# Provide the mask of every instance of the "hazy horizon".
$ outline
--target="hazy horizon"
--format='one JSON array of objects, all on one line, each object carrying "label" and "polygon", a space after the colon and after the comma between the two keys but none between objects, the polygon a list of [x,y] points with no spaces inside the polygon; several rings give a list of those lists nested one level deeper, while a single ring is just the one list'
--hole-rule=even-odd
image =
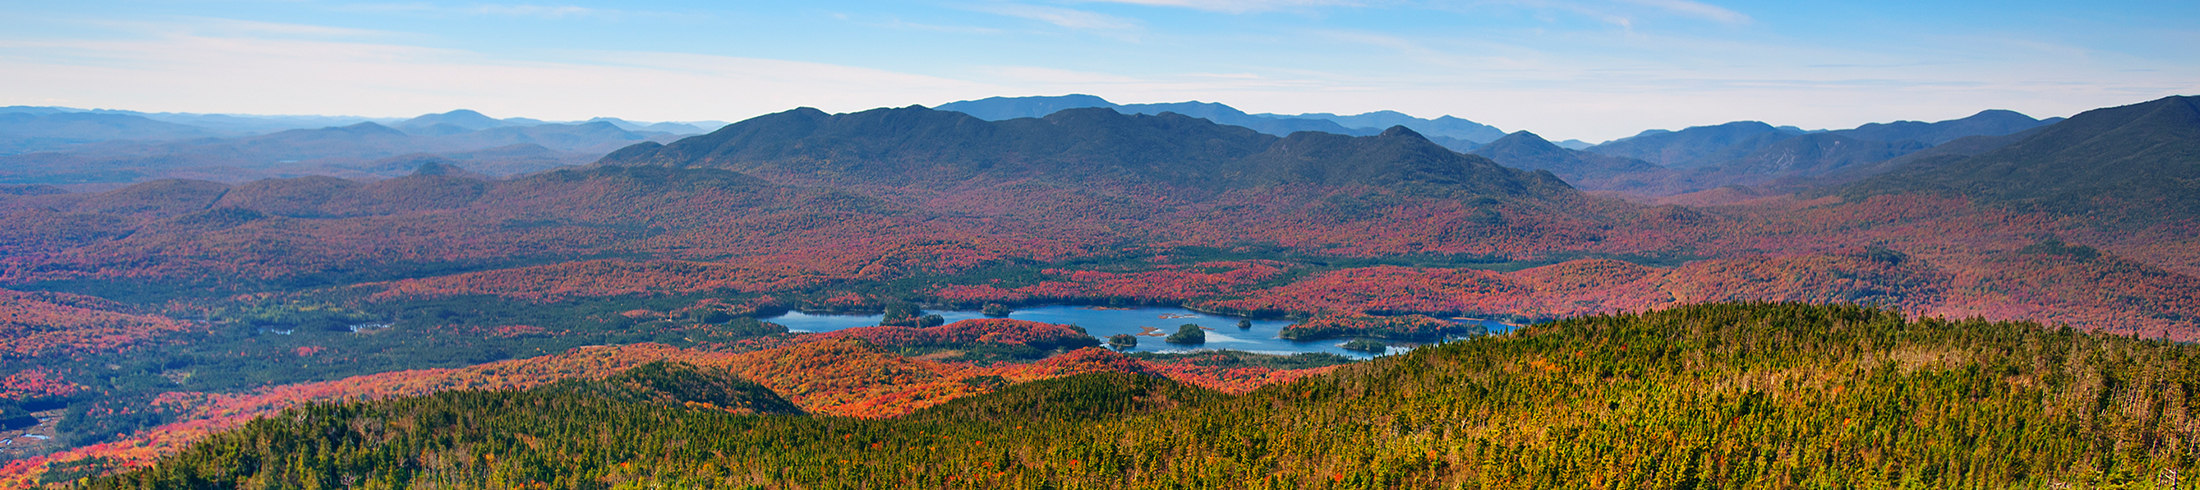
[{"label": "hazy horizon", "polygon": [[1119,103],[1216,101],[1253,113],[1360,113],[1389,109],[1427,119],[1449,114],[1511,131],[1529,130],[1553,139],[1609,140],[1637,133],[1749,119],[1808,128],[1845,128],[1873,122],[1954,120],[1986,109],[2008,109],[2043,118],[2200,91],[2200,55],[2187,48],[2200,40],[2200,5],[2135,1],[2109,7],[2040,2],[1913,5],[1878,1],[1835,5],[1675,0],[1472,2],[1133,0],[1063,2],[984,0],[963,3],[915,4],[858,1],[727,7],[705,2],[507,4],[300,2],[217,4],[19,4],[1,8],[0,63],[12,76],[0,81],[1,104],[201,113],[402,117],[466,108],[495,116],[574,121],[601,116],[643,121],[733,121],[803,106],[841,112],[1007,96],[1094,94]]}]

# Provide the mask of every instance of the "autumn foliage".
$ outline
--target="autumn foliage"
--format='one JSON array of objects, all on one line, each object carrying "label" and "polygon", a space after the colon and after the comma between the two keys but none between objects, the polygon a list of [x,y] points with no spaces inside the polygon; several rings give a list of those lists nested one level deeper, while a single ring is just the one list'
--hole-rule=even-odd
[{"label": "autumn foliage", "polygon": [[[1192,362],[1158,363],[1137,360],[1102,348],[1075,348],[1093,339],[1067,326],[1006,319],[973,319],[933,328],[875,327],[800,336],[760,350],[737,352],[672,348],[657,344],[592,347],[544,357],[504,361],[464,368],[399,371],[324,382],[278,386],[237,394],[172,392],[161,395],[153,405],[178,416],[179,421],[135,434],[123,440],[80,448],[45,457],[13,462],[0,471],[0,485],[19,485],[36,479],[48,465],[94,457],[105,458],[126,466],[144,465],[219,431],[293,407],[319,402],[417,396],[455,390],[506,390],[531,388],[569,379],[602,379],[627,369],[657,361],[673,361],[729,371],[762,384],[809,413],[862,417],[894,417],[959,398],[990,392],[994,387],[965,381],[990,376],[1018,383],[1095,372],[1125,372],[1161,375],[1228,392],[1242,392],[1271,383],[1296,379],[1330,369],[1280,370],[1252,367],[1210,368]],[[998,343],[1076,349],[1034,362],[1001,362],[983,366],[912,358],[885,350],[887,346]]]},{"label": "autumn foliage", "polygon": [[1084,332],[1066,326],[1018,320],[986,318],[966,320],[936,327],[920,328],[893,326],[859,327],[832,332],[822,337],[852,337],[862,339],[874,345],[890,347],[945,346],[980,343],[1023,345],[1041,349],[1070,348],[1096,346],[1097,342]]},{"label": "autumn foliage", "polygon": [[1336,315],[1319,317],[1286,327],[1278,335],[1283,338],[1297,340],[1311,340],[1344,337],[1355,337],[1418,341],[1435,341],[1450,335],[1482,332],[1479,326],[1470,329],[1456,323],[1420,315],[1411,315],[1391,317],[1357,316]]},{"label": "autumn foliage", "polygon": [[161,316],[127,313],[123,305],[99,298],[61,293],[34,293],[0,290],[0,339],[7,339],[0,351],[0,359],[49,356],[118,349],[136,345],[164,334],[204,328],[200,325]]},{"label": "autumn foliage", "polygon": [[[1909,316],[2038,321],[2178,341],[2200,340],[2200,218],[2134,223],[1997,206],[1948,195],[1784,196],[1648,205],[1565,192],[1526,195],[1285,180],[1258,186],[1181,187],[1143,180],[1064,185],[1043,180],[942,177],[920,183],[850,180],[844,175],[749,175],[705,169],[596,167],[494,181],[435,175],[338,185],[326,179],[283,179],[236,185],[171,179],[100,193],[0,196],[0,286],[79,293],[0,291],[0,371],[13,398],[75,396],[94,417],[129,416],[121,397],[150,398],[191,374],[187,366],[143,366],[133,393],[105,393],[107,365],[123,352],[221,333],[237,343],[275,344],[248,323],[200,315],[282,303],[329,304],[433,335],[436,349],[480,355],[425,360],[300,340],[257,354],[216,349],[197,360],[265,357],[273,370],[354,363],[360,367],[307,380],[391,371],[337,382],[274,386],[246,382],[161,398],[181,422],[100,448],[140,462],[200,433],[303,401],[398,396],[451,390],[518,388],[660,359],[733,367],[818,413],[884,417],[989,389],[983,375],[1018,381],[1089,369],[1141,369],[1232,392],[1295,376],[1284,371],[1148,362],[1076,349],[1090,338],[1062,327],[999,321],[925,328],[883,327],[787,338],[766,327],[706,337],[713,328],[785,311],[874,313],[893,303],[964,308],[1062,303],[1179,305],[1202,311],[1307,320],[1288,335],[1428,338],[1458,316],[1540,321],[1738,301],[1878,305]],[[693,342],[612,348],[594,365],[580,351],[498,368],[423,371],[599,343]],[[585,328],[488,312],[561,312],[583,303]],[[990,357],[956,357],[989,349],[1013,353]]]},{"label": "autumn foliage", "polygon": [[1279,277],[1292,267],[1290,263],[1268,260],[1205,262],[1186,264],[1162,264],[1148,271],[1118,272],[1083,270],[1047,269],[1042,272],[1046,279],[1032,285],[1006,289],[992,285],[945,285],[932,295],[953,304],[1058,302],[1065,301],[1125,300],[1138,303],[1172,303],[1239,292],[1248,286]]},{"label": "autumn foliage", "polygon": [[16,372],[0,379],[0,399],[21,400],[40,397],[72,395],[82,391],[83,387],[63,380],[57,375],[46,369],[35,368]]}]

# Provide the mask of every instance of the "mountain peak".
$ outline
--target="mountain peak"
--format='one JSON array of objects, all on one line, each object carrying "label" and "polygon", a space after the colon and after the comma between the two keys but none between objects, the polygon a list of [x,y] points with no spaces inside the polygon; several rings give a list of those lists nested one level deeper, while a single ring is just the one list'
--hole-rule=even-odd
[{"label": "mountain peak", "polygon": [[400,131],[374,122],[362,122],[356,124],[312,130],[293,130],[297,131],[320,131],[346,133],[362,135],[374,135],[401,136],[405,134]]},{"label": "mountain peak", "polygon": [[1961,193],[1984,201],[2011,204],[2024,208],[2086,214],[2148,216],[2200,211],[2200,167],[2192,164],[2191,155],[2200,154],[2200,97],[2173,96],[2137,104],[2090,110],[2041,128],[2020,141],[1958,161],[1902,168],[1853,185],[1844,192],[1851,198],[1896,192],[1929,191]]},{"label": "mountain peak", "polygon": [[1635,136],[1590,147],[1587,151],[1613,156],[1637,159],[1667,167],[1698,166],[1707,163],[1698,161],[1720,152],[1743,154],[1767,146],[1781,137],[1792,136],[1767,123],[1757,121],[1735,121],[1716,125],[1690,127],[1679,131],[1648,130]]},{"label": "mountain peak", "polygon": [[623,129],[631,131],[643,128],[644,126],[620,118],[610,117],[594,117],[584,122],[587,123],[594,123],[599,122],[608,123]]},{"label": "mountain peak", "polygon": [[1547,139],[1543,138],[1539,135],[1527,130],[1521,130],[1508,134],[1506,138],[1500,139],[1517,139],[1526,142],[1540,142],[1544,144],[1551,144]]},{"label": "mountain peak", "polygon": [[1082,94],[1071,94],[1059,96],[992,97],[981,99],[952,102],[939,105],[936,110],[960,112],[991,121],[1021,118],[1039,118],[1067,109],[1099,107],[1112,109],[1118,105],[1099,97]]},{"label": "mountain peak", "polygon": [[[506,121],[496,119],[468,109],[457,109],[446,113],[422,115],[396,124],[397,128],[417,133],[421,130],[443,126],[471,131],[509,125]],[[451,133],[448,129],[433,131],[439,133]]]},{"label": "mountain peak", "polygon": [[412,175],[421,176],[438,176],[455,174],[464,172],[463,170],[453,165],[446,159],[431,157],[431,159],[422,162],[417,168]]},{"label": "mountain peak", "polygon": [[1129,114],[1156,114],[1172,112],[1221,124],[1246,127],[1262,133],[1281,136],[1303,131],[1314,131],[1357,136],[1379,135],[1379,128],[1404,125],[1423,135],[1481,144],[1502,137],[1505,133],[1494,127],[1447,115],[1433,119],[1422,119],[1392,110],[1379,110],[1353,115],[1326,113],[1282,114],[1269,113],[1251,114],[1223,103],[1198,101],[1119,104],[1092,95],[1070,94],[1059,96],[1000,97],[952,102],[937,106],[938,110],[961,112],[988,121],[997,121],[1020,118],[1042,118],[1058,111],[1086,108],[1106,108]]},{"label": "mountain peak", "polygon": [[1204,190],[1293,185],[1356,185],[1432,192],[1565,198],[1575,191],[1534,174],[1503,168],[1483,158],[1453,152],[1404,127],[1394,127],[1378,136],[1352,136],[1304,130],[1283,138],[1176,113],[1126,114],[1106,108],[1080,108],[1055,112],[1042,119],[1021,118],[988,122],[963,112],[908,107],[845,114],[805,116],[801,110],[753,118],[708,135],[688,138],[658,147],[637,144],[598,161],[600,165],[651,165],[722,168],[795,183],[860,182],[901,186],[978,180],[1043,182],[1058,185],[1198,188]]},{"label": "mountain peak", "polygon": [[1419,133],[1402,125],[1395,125],[1383,131],[1379,136],[1384,137],[1393,137],[1408,136],[1418,139],[1426,140],[1427,138]]},{"label": "mountain peak", "polygon": [[1541,169],[1558,169],[1570,172],[1582,165],[1579,158],[1570,151],[1552,144],[1534,133],[1525,130],[1514,132],[1475,149],[1469,153],[1485,157],[1509,167],[1532,170]]},{"label": "mountain peak", "polygon": [[1862,140],[1890,142],[1908,140],[1931,145],[1937,145],[1968,136],[1996,136],[2015,133],[2053,123],[2049,121],[2041,121],[2017,112],[1996,109],[1983,111],[1964,118],[1929,123],[1916,121],[1901,121],[1865,124],[1853,129],[1834,131],[1845,136]]}]

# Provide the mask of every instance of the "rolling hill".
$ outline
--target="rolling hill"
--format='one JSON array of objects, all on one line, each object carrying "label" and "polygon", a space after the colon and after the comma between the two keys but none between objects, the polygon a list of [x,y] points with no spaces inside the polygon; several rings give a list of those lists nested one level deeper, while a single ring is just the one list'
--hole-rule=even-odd
[{"label": "rolling hill", "polygon": [[1069,109],[1038,118],[987,121],[958,112],[912,107],[833,115],[806,108],[746,120],[707,135],[684,139],[667,145],[633,147],[608,155],[600,164],[723,168],[790,182],[895,186],[946,185],[974,181],[1006,182],[1026,179],[1048,183],[1126,189],[1158,187],[1209,194],[1222,190],[1299,185],[1383,187],[1506,197],[1562,198],[1573,192],[1555,178],[1501,167],[1486,159],[1452,152],[1401,126],[1365,138],[1306,131],[1282,138],[1171,113],[1153,116],[1121,114],[1109,109]]},{"label": "rolling hill", "polygon": [[1294,115],[1272,114],[1250,114],[1223,104],[1197,101],[1174,103],[1118,104],[1091,95],[1074,94],[1060,96],[998,97],[942,104],[935,109],[962,112],[991,121],[1019,118],[1040,118],[1062,110],[1094,107],[1114,109],[1122,113],[1153,115],[1170,112],[1206,119],[1221,124],[1247,127],[1263,133],[1284,137],[1300,131],[1315,131],[1358,136],[1375,135],[1389,127],[1404,126],[1458,152],[1501,138],[1505,133],[1493,127],[1449,116],[1425,120],[1393,111],[1380,111],[1354,115],[1315,113]]},{"label": "rolling hill", "polygon": [[172,140],[223,136],[227,133],[193,126],[164,122],[131,115],[71,112],[34,113],[26,112],[0,112],[0,156],[63,149],[90,143],[115,140]]},{"label": "rolling hill", "polygon": [[1830,132],[1823,132],[1783,138],[1742,155],[1729,157],[1726,151],[1716,152],[1708,157],[1719,162],[1699,169],[1706,174],[1735,176],[1730,183],[1747,185],[1784,177],[1811,177],[1835,173],[1851,168],[1884,161],[1926,149],[1926,145],[1913,141],[1876,141],[1862,140]]},{"label": "rolling hill", "polygon": [[[596,345],[632,355],[620,368],[662,359],[736,371],[813,415],[895,416],[1014,382],[1099,370],[1153,373],[1231,394],[1287,378],[1217,355],[1174,364],[1074,348],[1094,341],[1076,328],[988,320],[941,327],[876,327],[802,337],[758,319],[784,312],[875,314],[885,310],[1161,305],[1304,321],[1292,337],[1422,338],[1456,316],[1524,323],[1634,311],[1733,316],[1704,302],[1870,303],[1896,312],[1798,308],[1796,322],[1854,313],[1886,328],[1923,317],[2042,321],[2083,331],[2184,341],[2200,339],[2200,244],[2186,209],[2192,101],[2168,98],[2006,135],[1956,138],[1895,169],[2012,193],[1975,193],[1953,184],[1829,196],[1758,193],[1720,205],[1649,205],[1581,192],[1560,178],[1609,173],[1612,182],[1640,172],[1701,173],[1564,148],[1522,131],[1460,155],[1401,125],[1365,137],[1312,131],[1278,136],[1179,114],[1139,115],[1092,107],[996,121],[914,106],[833,115],[807,108],[766,115],[683,140],[635,140],[588,166],[503,178],[479,175],[458,155],[548,161],[618,125],[502,127],[427,137],[376,124],[170,146],[223,150],[167,156],[157,145],[135,145],[147,162],[239,155],[270,158],[304,147],[383,141],[368,178],[305,176],[237,182],[159,178],[104,192],[65,193],[49,186],[0,186],[0,293],[7,330],[41,335],[38,355],[0,356],[11,404],[56,408],[79,422],[53,427],[55,448],[97,447],[144,460],[214,426],[208,413],[237,424],[307,401],[428,394],[454,387],[526,389],[568,378],[602,379],[607,371],[564,367]],[[1869,158],[1841,156],[1874,142],[1831,131],[1791,137],[1775,128],[1743,153],[1759,172],[1860,172]],[[2080,210],[2159,213],[2121,221],[2045,207],[2035,200],[2103,186],[2112,190]],[[1948,347],[1934,339],[2034,331],[2011,323],[1949,331],[1924,321],[1920,350]],[[1590,373],[1609,365],[1564,364],[1573,350],[1521,350],[1554,358],[1505,373]],[[528,141],[471,150],[395,153],[404,141],[500,142]],[[374,380],[412,379],[438,369],[432,390],[380,390]],[[1463,473],[1434,471],[1396,481],[1466,481]],[[2027,406],[1993,420],[2058,413]],[[2026,463],[2068,467],[2050,450]],[[1963,166],[2004,161],[2005,175]],[[1912,348],[1897,360],[1946,358]],[[1823,372],[1856,375],[1854,358]],[[1453,383],[1485,371],[1449,371]],[[2011,343],[2037,346],[2058,332]],[[1629,354],[1651,340],[1627,337]],[[1595,403],[1555,413],[1595,413]],[[1847,402],[1833,395],[1799,403]]]},{"label": "rolling hill", "polygon": [[2034,132],[2016,142],[1958,160],[1946,159],[1903,167],[1847,187],[1843,193],[1854,198],[1891,193],[1920,192],[1953,193],[2004,205],[2066,213],[2093,213],[2153,220],[2188,218],[2200,210],[2200,97],[2174,96],[2138,104],[2088,111]]},{"label": "rolling hill", "polygon": [[1643,190],[1672,172],[1662,167],[1641,160],[1563,148],[1527,131],[1519,131],[1476,148],[1468,153],[1486,157],[1505,166],[1529,170],[1548,170],[1576,187],[1587,190]]},{"label": "rolling hill", "polygon": [[[910,486],[950,488],[1241,488],[1254,485],[1290,488],[1595,487],[1697,488],[1872,487],[1908,484],[1931,488],[2150,487],[2195,470],[2181,450],[2197,437],[2177,380],[2192,376],[2192,346],[2080,333],[2028,324],[1908,319],[1899,314],[1856,307],[1755,304],[1695,306],[1648,314],[1582,318],[1533,327],[1519,333],[1427,348],[1232,397],[1140,375],[1097,373],[1033,382],[942,404],[896,419],[748,415],[681,400],[732,395],[771,400],[750,383],[684,367],[640,368],[610,380],[517,391],[457,392],[425,397],[304,407],[227,432],[150,467],[90,481],[93,489],[268,484],[303,487],[339,481],[563,488],[654,485],[747,487]],[[725,393],[647,389],[639,402],[578,394],[666,386],[730,386]],[[89,465],[59,464],[64,478]]]},{"label": "rolling hill", "polygon": [[71,147],[62,152],[1,156],[0,183],[125,183],[166,176],[222,180],[232,182],[303,175],[327,175],[350,178],[394,177],[410,173],[417,165],[380,161],[405,155],[432,154],[444,162],[500,176],[529,173],[589,161],[605,153],[640,141],[676,139],[670,134],[629,132],[608,123],[511,125],[472,130],[442,122],[437,127],[448,129],[431,135],[415,134],[368,121],[348,126],[289,130],[256,136],[149,142],[113,141]]},{"label": "rolling hill", "polygon": [[1905,141],[1915,141],[1930,146],[1936,146],[1961,138],[1973,136],[1995,136],[2011,134],[2056,123],[2064,118],[2035,119],[2017,112],[2005,110],[1987,110],[1964,118],[1928,123],[1916,121],[1898,121],[1890,123],[1870,123],[1851,129],[1830,132],[1859,140],[1892,142]]},{"label": "rolling hill", "polygon": [[[100,190],[160,178],[204,179],[231,182],[310,175],[363,179],[403,176],[430,160],[496,176],[525,174],[563,166],[582,164],[639,141],[673,141],[679,135],[701,133],[695,126],[672,123],[641,125],[613,119],[563,125],[525,118],[496,119],[467,109],[425,115],[387,125],[358,118],[160,114],[55,108],[11,107],[0,110],[0,183],[71,185]],[[343,125],[300,128],[294,126],[331,121],[353,121]],[[198,122],[229,129],[215,130],[189,124]]]},{"label": "rolling hill", "polygon": [[[1616,184],[1607,179],[1583,188],[1653,195],[1685,193],[1726,186],[1770,186],[1778,192],[1842,183],[1874,175],[1902,165],[1888,162],[1923,152],[1911,161],[1939,155],[1976,153],[2008,141],[2008,136],[2055,124],[2062,119],[2037,120],[2013,111],[1989,110],[1965,118],[1931,123],[1908,121],[1867,124],[1854,129],[1809,132],[1752,121],[1689,128],[1678,131],[1647,131],[1637,136],[1586,148],[1585,152],[1640,159],[1663,166],[1665,170],[1645,170],[1622,179]],[[1940,151],[1925,150],[1964,140]]]},{"label": "rolling hill", "polygon": [[1583,150],[1606,155],[1636,159],[1671,168],[1684,168],[1701,165],[1706,156],[1722,151],[1748,151],[1766,146],[1784,136],[1798,135],[1801,131],[1783,130],[1759,121],[1738,121],[1718,125],[1693,127],[1677,131],[1647,131],[1636,136],[1599,144]]}]

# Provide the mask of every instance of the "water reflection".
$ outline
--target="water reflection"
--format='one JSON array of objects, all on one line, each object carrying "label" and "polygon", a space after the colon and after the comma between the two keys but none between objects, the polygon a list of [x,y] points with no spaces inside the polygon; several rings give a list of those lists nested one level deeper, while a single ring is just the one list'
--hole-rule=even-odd
[{"label": "water reflection", "polygon": [[[1239,329],[1238,323],[1246,318],[1201,313],[1181,308],[1159,307],[1117,308],[1066,306],[1028,307],[1013,311],[1007,318],[1030,321],[1080,326],[1093,336],[1102,339],[1119,334],[1138,335],[1139,345],[1130,351],[1179,352],[1223,349],[1282,355],[1312,352],[1332,353],[1360,359],[1372,357],[1370,353],[1343,349],[1346,338],[1302,342],[1275,338],[1279,331],[1297,321],[1250,319],[1250,329]],[[877,325],[884,315],[817,315],[792,312],[782,316],[764,319],[803,332],[826,332],[848,328]],[[1185,324],[1199,325],[1206,333],[1206,344],[1193,346],[1166,343],[1162,339]],[[927,311],[941,316],[949,322],[984,317],[978,311]],[[1474,320],[1494,334],[1512,328],[1501,323]],[[1410,349],[1410,344],[1394,342],[1387,353],[1397,353]]]}]

